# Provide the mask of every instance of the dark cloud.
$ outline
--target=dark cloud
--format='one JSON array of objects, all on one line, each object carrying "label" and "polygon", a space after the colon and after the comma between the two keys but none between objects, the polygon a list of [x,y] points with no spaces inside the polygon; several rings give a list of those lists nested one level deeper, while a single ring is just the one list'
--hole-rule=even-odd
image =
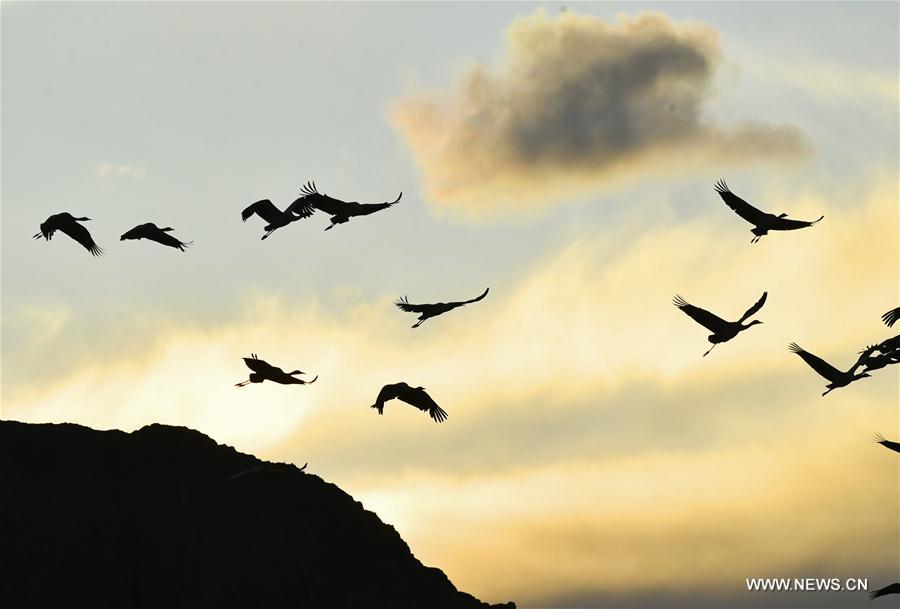
[{"label": "dark cloud", "polygon": [[472,216],[518,207],[523,200],[539,204],[549,197],[576,195],[647,169],[683,167],[685,163],[711,160],[731,162],[796,157],[807,150],[802,134],[796,128],[753,123],[721,127],[702,115],[720,55],[715,30],[702,24],[676,24],[661,14],[647,13],[612,24],[568,11],[554,18],[541,12],[515,21],[507,31],[506,58],[494,69],[481,65],[471,68],[452,94],[416,94],[394,104],[392,121],[406,138],[424,174],[428,195],[435,203],[452,206]]}]

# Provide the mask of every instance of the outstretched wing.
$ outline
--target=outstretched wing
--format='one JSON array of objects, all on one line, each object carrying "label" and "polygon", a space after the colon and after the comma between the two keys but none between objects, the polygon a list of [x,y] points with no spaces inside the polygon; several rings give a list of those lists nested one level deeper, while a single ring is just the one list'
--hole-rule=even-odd
[{"label": "outstretched wing", "polygon": [[741,323],[753,315],[760,310],[766,301],[767,297],[767,292],[764,292],[760,299],[751,307],[750,307],[738,321],[738,323]]},{"label": "outstretched wing", "polygon": [[874,438],[876,442],[884,446],[889,449],[894,451],[900,453],[900,443],[894,442],[887,440],[879,433],[877,433]]},{"label": "outstretched wing", "polygon": [[88,229],[73,219],[69,219],[57,225],[57,229],[67,235],[80,244],[93,255],[98,256],[104,252],[93,240]]},{"label": "outstretched wing", "polygon": [[448,416],[446,412],[429,396],[425,390],[416,388],[405,391],[399,397],[399,399],[429,414],[432,419],[436,422],[443,422]]},{"label": "outstretched wing", "polygon": [[822,359],[806,351],[795,343],[789,343],[789,350],[798,355],[814,370],[822,377],[830,381],[834,381],[844,374]]},{"label": "outstretched wing", "polygon": [[883,322],[889,327],[892,327],[895,322],[900,318],[900,307],[887,311],[882,317]]},{"label": "outstretched wing", "polygon": [[317,210],[311,197],[307,195],[304,195],[295,200],[288,208],[288,212],[300,218],[306,218],[312,215]]},{"label": "outstretched wing", "polygon": [[251,204],[242,211],[242,220],[247,221],[251,216],[255,214],[259,216],[269,223],[276,221],[281,217],[282,213],[269,199],[264,199]]},{"label": "outstretched wing", "polygon": [[393,399],[398,398],[404,388],[408,389],[408,385],[402,383],[387,384],[381,389],[375,403],[382,404]]},{"label": "outstretched wing", "polygon": [[673,300],[673,304],[698,323],[715,333],[719,331],[723,326],[727,326],[729,323],[710,312],[690,304],[681,295],[676,295]]},{"label": "outstretched wing", "polygon": [[758,225],[764,221],[770,215],[756,208],[731,192],[726,183],[721,179],[715,186],[715,190],[719,193],[726,205],[751,224]]},{"label": "outstretched wing", "polygon": [[814,221],[809,221],[795,220],[781,217],[777,217],[769,226],[769,230],[781,230],[781,231],[802,229],[811,226],[824,218],[824,215]]},{"label": "outstretched wing", "polygon": [[274,371],[280,371],[280,368],[273,366],[267,362],[254,356],[255,357],[243,358],[243,360],[249,369],[257,373],[263,374]]},{"label": "outstretched wing", "polygon": [[430,306],[426,304],[414,304],[409,302],[407,297],[405,296],[395,301],[394,305],[406,312],[411,312],[420,313],[424,312],[425,307]]}]

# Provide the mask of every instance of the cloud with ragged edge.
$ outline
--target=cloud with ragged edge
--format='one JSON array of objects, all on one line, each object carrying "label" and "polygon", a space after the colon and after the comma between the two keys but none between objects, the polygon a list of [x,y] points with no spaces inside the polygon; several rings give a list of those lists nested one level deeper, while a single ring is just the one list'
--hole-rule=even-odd
[{"label": "cloud with ragged edge", "polygon": [[569,11],[554,17],[542,12],[518,18],[507,28],[505,56],[495,67],[480,64],[470,68],[451,92],[418,92],[395,101],[390,108],[390,120],[409,146],[422,173],[427,198],[437,206],[470,218],[485,218],[515,211],[541,209],[560,199],[571,199],[647,173],[682,170],[698,163],[735,164],[800,158],[810,150],[802,132],[796,127],[759,122],[719,125],[703,115],[721,54],[715,29],[700,23],[678,23],[659,13],[644,13],[611,23]]}]

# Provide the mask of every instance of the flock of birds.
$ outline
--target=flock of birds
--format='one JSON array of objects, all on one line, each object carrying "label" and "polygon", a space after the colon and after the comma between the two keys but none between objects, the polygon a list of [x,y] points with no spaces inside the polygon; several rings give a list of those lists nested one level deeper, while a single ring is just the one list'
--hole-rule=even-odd
[{"label": "flock of birds", "polygon": [[[391,207],[400,201],[403,192],[393,201],[371,204],[343,201],[318,192],[314,182],[308,182],[301,189],[300,196],[282,211],[268,199],[259,200],[243,209],[241,216],[244,222],[255,215],[265,221],[263,241],[275,231],[312,216],[317,210],[329,215],[331,222],[326,231],[357,217],[371,214]],[[857,361],[846,371],[842,371],[792,342],[788,349],[829,382],[823,395],[870,375],[872,371],[900,362],[900,334],[859,351]],[[724,181],[715,183],[715,190],[730,209],[753,226],[751,243],[756,243],[771,231],[788,231],[810,227],[822,220],[824,216],[812,221],[790,219],[785,212],[776,215],[760,210],[733,193]],[[707,339],[712,345],[702,356],[708,355],[718,344],[730,341],[746,329],[764,322],[757,320],[748,321],[765,305],[768,293],[764,293],[737,321],[727,321],[706,310],[691,304],[680,295],[674,297],[675,306],[695,321],[712,332]],[[386,384],[380,391],[372,407],[382,414],[387,401],[398,399],[426,413],[436,422],[443,422],[449,416],[422,387],[413,387],[404,382]],[[104,253],[82,223],[91,219],[64,212],[51,216],[40,225],[40,232],[33,237],[50,240],[56,231],[62,232],[77,242],[96,257]],[[237,387],[268,381],[281,384],[307,385],[315,382],[318,376],[308,381],[298,377],[306,374],[298,369],[288,372],[261,359],[255,353],[242,359],[251,372],[247,380],[237,383]],[[417,328],[427,320],[462,306],[480,301],[488,295],[489,287],[479,296],[465,301],[413,304],[405,296],[394,303],[401,311],[419,314],[418,320],[411,328]],[[121,241],[146,239],[183,251],[193,242],[183,242],[171,235],[172,227],[160,228],[151,222],[134,227],[119,237]],[[900,307],[884,313],[883,320],[889,328],[900,318]],[[873,598],[887,594],[900,592],[900,582],[872,593]],[[892,450],[900,452],[900,445],[876,435],[877,442]]]}]

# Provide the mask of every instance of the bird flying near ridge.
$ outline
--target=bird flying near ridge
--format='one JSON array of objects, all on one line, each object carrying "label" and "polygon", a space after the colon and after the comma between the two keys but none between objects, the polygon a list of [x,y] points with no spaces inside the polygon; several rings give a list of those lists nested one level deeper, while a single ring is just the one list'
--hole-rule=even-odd
[{"label": "bird flying near ridge", "polygon": [[456,308],[479,301],[485,298],[489,291],[487,287],[484,292],[479,296],[469,300],[464,301],[444,303],[442,302],[430,304],[417,304],[409,303],[408,298],[405,296],[394,303],[401,311],[419,313],[420,315],[416,324],[410,327],[416,328],[429,318],[437,316]]},{"label": "bird flying near ridge", "polygon": [[248,380],[237,383],[235,387],[242,387],[250,383],[260,383],[267,380],[282,384],[310,384],[316,381],[318,376],[309,381],[296,378],[296,375],[302,375],[306,373],[296,369],[288,374],[280,368],[272,365],[265,361],[258,358],[254,352],[250,357],[242,359],[248,367],[252,371]]},{"label": "bird flying near ridge", "polygon": [[183,252],[186,247],[190,246],[193,242],[184,242],[167,233],[173,230],[172,227],[160,228],[153,223],[146,223],[137,226],[126,232],[120,237],[120,241],[146,239],[154,241],[163,245],[178,249]]},{"label": "bird flying near ridge", "polygon": [[794,230],[808,227],[822,220],[824,215],[814,221],[807,221],[788,219],[786,213],[782,213],[777,216],[761,211],[734,194],[730,190],[722,179],[716,183],[715,188],[725,203],[742,218],[755,226],[751,231],[755,236],[750,243],[755,243],[770,231],[779,231]]},{"label": "bird flying near ridge", "polygon": [[411,387],[405,382],[385,385],[378,394],[376,401],[371,407],[377,409],[379,414],[382,415],[385,404],[388,400],[397,399],[428,413],[435,422],[443,422],[449,415],[433,400],[423,387]]},{"label": "bird flying near ridge", "polygon": [[398,203],[402,196],[402,191],[394,201],[381,203],[365,204],[354,202],[346,202],[318,192],[314,182],[310,181],[300,189],[306,204],[331,216],[331,224],[325,230],[329,230],[338,224],[347,223],[352,217],[368,215],[390,207]]},{"label": "bird flying near ridge", "polygon": [[760,299],[743,314],[739,320],[733,322],[727,321],[708,311],[690,304],[680,295],[676,295],[673,301],[674,305],[701,325],[714,333],[708,337],[708,341],[714,345],[703,354],[704,358],[717,344],[729,341],[742,331],[754,325],[764,323],[756,319],[745,325],[742,323],[761,309],[767,298],[767,292],[764,292]]},{"label": "bird flying near ridge", "polygon": [[876,433],[874,440],[878,443],[893,451],[900,453],[900,443],[895,442],[887,440],[879,433]]},{"label": "bird flying near ridge", "polygon": [[57,230],[65,234],[77,242],[95,256],[101,255],[103,251],[94,241],[86,227],[82,226],[79,222],[89,221],[92,219],[85,217],[76,218],[67,212],[62,212],[51,216],[44,222],[40,224],[40,232],[34,235],[35,240],[43,237],[49,241]]},{"label": "bird flying near ridge", "polygon": [[789,350],[798,355],[815,371],[830,383],[826,385],[827,389],[821,396],[824,396],[834,389],[846,386],[855,381],[870,376],[867,372],[856,374],[857,368],[862,364],[859,360],[846,372],[838,370],[833,366],[822,359],[806,351],[794,342],[789,344]]}]

